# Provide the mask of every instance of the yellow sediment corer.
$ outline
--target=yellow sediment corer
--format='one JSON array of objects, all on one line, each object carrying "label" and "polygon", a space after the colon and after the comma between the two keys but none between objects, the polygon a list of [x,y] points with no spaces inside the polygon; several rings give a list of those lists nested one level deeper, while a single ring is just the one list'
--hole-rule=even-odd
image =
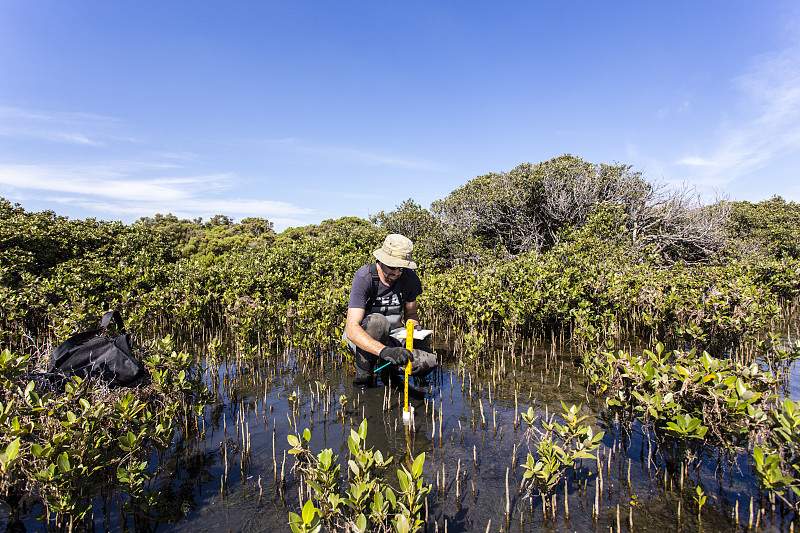
[{"label": "yellow sediment corer", "polygon": [[[412,367],[411,361],[407,361],[404,377],[404,390],[405,396],[403,418],[404,423],[410,423],[413,415],[413,409],[409,410],[408,400],[409,396],[408,392],[409,384],[409,378],[411,373]],[[413,351],[413,341],[414,323],[410,320],[408,320],[406,326],[406,347],[408,350]]]}]

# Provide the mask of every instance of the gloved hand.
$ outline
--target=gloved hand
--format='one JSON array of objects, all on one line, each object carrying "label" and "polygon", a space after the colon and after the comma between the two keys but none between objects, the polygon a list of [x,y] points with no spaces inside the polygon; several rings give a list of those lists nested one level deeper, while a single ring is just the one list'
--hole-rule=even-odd
[{"label": "gloved hand", "polygon": [[414,326],[414,330],[419,331],[421,331],[423,328],[421,324],[417,324]]},{"label": "gloved hand", "polygon": [[389,346],[383,348],[379,354],[380,358],[398,365],[404,364],[408,361],[413,361],[413,353],[408,349],[401,347],[387,347]]}]

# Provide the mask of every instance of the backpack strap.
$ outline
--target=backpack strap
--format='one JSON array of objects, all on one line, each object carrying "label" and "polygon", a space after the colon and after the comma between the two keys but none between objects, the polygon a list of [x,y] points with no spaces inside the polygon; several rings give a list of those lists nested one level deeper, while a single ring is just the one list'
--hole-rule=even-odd
[{"label": "backpack strap", "polygon": [[113,319],[119,333],[125,333],[124,325],[121,316],[117,310],[111,310],[104,313],[101,322],[101,328],[106,329]]},{"label": "backpack strap", "polygon": [[372,281],[370,294],[366,300],[365,313],[368,314],[373,306],[377,297],[380,279],[377,269],[377,262],[370,263],[369,269],[371,276]]},{"label": "backpack strap", "polygon": [[[372,280],[371,291],[369,296],[366,301],[365,314],[369,314],[370,310],[373,306],[377,297],[380,280],[378,273],[378,267],[376,262],[374,262],[369,265],[369,269]],[[401,277],[396,282],[401,284],[397,287],[401,290],[398,295],[400,300],[401,313],[404,313],[405,287],[405,278]]]}]

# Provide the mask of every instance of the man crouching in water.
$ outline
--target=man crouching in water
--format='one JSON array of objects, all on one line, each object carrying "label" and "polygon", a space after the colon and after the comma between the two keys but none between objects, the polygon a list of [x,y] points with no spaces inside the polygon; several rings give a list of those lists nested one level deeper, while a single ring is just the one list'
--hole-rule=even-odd
[{"label": "man crouching in water", "polygon": [[389,363],[394,372],[402,372],[407,361],[412,361],[412,375],[422,378],[437,367],[436,355],[428,348],[427,342],[416,340],[413,352],[406,349],[398,334],[406,331],[404,324],[410,319],[415,325],[415,329],[422,330],[419,323],[417,298],[422,292],[421,282],[415,271],[417,265],[412,260],[413,242],[400,234],[389,234],[381,247],[373,252],[376,262],[362,266],[354,276],[349,299],[344,338],[355,357],[355,376],[354,383],[365,386],[373,383],[375,365]]}]

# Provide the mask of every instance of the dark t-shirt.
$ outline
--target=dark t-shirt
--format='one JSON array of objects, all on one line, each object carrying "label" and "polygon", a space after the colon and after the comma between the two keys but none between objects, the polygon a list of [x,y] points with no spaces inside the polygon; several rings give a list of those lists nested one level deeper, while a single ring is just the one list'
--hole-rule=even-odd
[{"label": "dark t-shirt", "polygon": [[363,265],[356,273],[353,280],[348,304],[348,308],[354,308],[365,309],[365,314],[377,312],[389,317],[393,327],[397,327],[397,320],[402,326],[403,311],[400,307],[400,302],[414,302],[422,292],[422,287],[420,279],[414,270],[404,270],[402,275],[389,287],[379,280],[377,295],[371,310],[366,309],[367,301],[372,293],[372,276],[370,272],[370,265]]}]

